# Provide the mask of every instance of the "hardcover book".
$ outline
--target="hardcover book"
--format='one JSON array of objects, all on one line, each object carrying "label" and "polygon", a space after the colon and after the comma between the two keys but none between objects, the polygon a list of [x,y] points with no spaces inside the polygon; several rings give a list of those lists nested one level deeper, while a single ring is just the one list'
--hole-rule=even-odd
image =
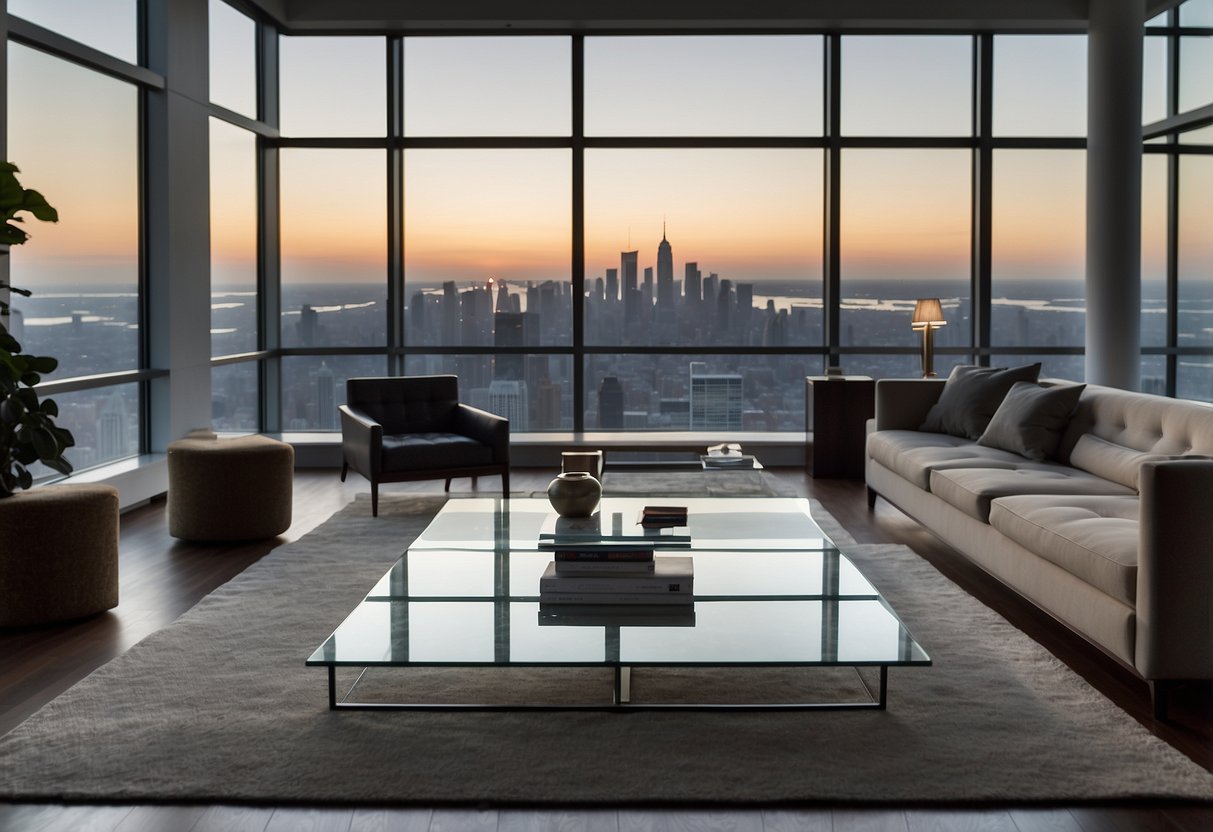
[{"label": "hardcover book", "polygon": [[537,622],[542,626],[663,626],[694,627],[696,622],[694,604],[671,604],[657,605],[635,604],[553,604],[540,603]]},{"label": "hardcover book", "polygon": [[693,595],[693,561],[692,557],[668,556],[654,559],[654,572],[650,574],[629,574],[571,575],[557,572],[555,562],[550,563],[540,579],[540,596],[544,597],[551,593],[600,595],[637,594],[650,594],[655,597],[680,596],[690,599]]}]

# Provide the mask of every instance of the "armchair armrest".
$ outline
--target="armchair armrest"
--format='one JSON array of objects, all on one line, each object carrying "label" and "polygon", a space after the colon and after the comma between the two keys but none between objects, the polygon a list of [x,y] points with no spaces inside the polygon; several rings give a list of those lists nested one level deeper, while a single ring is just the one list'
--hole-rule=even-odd
[{"label": "armchair armrest", "polygon": [[351,468],[368,478],[380,471],[382,462],[383,426],[368,415],[347,405],[342,405],[338,407],[341,420],[343,459]]},{"label": "armchair armrest", "polygon": [[493,448],[493,463],[509,464],[509,421],[505,418],[459,402],[454,413],[453,424],[456,432],[474,439]]},{"label": "armchair armrest", "polygon": [[1176,679],[1209,678],[1213,673],[1213,512],[1209,512],[1208,499],[1213,492],[1213,459],[1176,459],[1143,463],[1140,474],[1140,505],[1135,666],[1145,679]]},{"label": "armchair armrest", "polygon": [[917,430],[925,419],[928,411],[938,400],[944,386],[945,379],[926,378],[922,379],[881,379],[876,382],[875,393],[875,430]]}]

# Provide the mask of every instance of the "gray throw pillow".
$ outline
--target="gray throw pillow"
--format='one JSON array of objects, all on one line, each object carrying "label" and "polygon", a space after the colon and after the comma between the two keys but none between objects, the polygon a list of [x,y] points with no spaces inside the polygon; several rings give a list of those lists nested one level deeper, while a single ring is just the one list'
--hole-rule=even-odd
[{"label": "gray throw pillow", "polygon": [[1013,385],[979,439],[978,444],[1013,452],[1034,460],[1045,460],[1055,455],[1062,436],[1076,407],[1085,385],[1081,384],[1048,387],[1026,382],[1018,382]]},{"label": "gray throw pillow", "polygon": [[976,440],[981,436],[1011,386],[1019,381],[1036,382],[1042,364],[1036,363],[1014,368],[991,368],[972,365],[962,365],[954,367],[936,404],[931,407],[920,430],[954,435]]}]

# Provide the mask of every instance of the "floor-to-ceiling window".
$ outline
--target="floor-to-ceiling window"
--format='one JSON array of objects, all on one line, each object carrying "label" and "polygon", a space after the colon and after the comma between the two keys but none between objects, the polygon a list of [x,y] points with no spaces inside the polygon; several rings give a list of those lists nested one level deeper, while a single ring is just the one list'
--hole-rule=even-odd
[{"label": "floor-to-ceiling window", "polygon": [[[149,75],[139,67],[137,0],[43,3],[30,0],[9,0],[7,58],[7,158],[19,167],[22,186],[40,191],[59,212],[58,223],[26,222],[30,240],[9,252],[11,284],[33,292],[28,298],[14,294],[8,327],[27,353],[57,357],[60,366],[38,388],[42,398],[53,398],[59,408],[58,424],[71,430],[77,443],[64,454],[77,470],[132,456],[142,450],[144,383],[150,376],[145,367],[141,238],[141,83]],[[39,466],[35,474],[50,474]]]},{"label": "floor-to-ceiling window", "polygon": [[[279,152],[281,231],[281,429],[333,430],[345,378],[362,372],[457,373],[465,400],[511,417],[516,430],[799,430],[805,422],[801,379],[830,365],[878,376],[914,376],[921,368],[910,313],[919,297],[941,297],[950,325],[938,334],[939,371],[964,361],[1044,361],[1048,375],[1080,377],[1083,330],[1085,40],[1076,36],[866,35],[366,37],[281,36],[281,137],[267,139]],[[1064,78],[1039,95],[1041,75]]]},{"label": "floor-to-ceiling window", "polygon": [[1213,69],[1213,0],[1188,0],[1147,23],[1145,59],[1145,137],[1143,168],[1143,357],[1142,369],[1143,389],[1213,403],[1213,238],[1208,231],[1213,225]]},{"label": "floor-to-ceiling window", "polygon": [[239,432],[262,429],[261,362],[263,358],[261,334],[262,309],[259,298],[260,235],[262,208],[259,193],[261,154],[257,129],[267,130],[263,120],[259,120],[258,92],[261,81],[258,71],[259,25],[251,18],[221,0],[208,0],[209,92],[212,109],[209,133],[211,298],[211,355],[216,359],[212,365],[212,425],[216,430]]}]

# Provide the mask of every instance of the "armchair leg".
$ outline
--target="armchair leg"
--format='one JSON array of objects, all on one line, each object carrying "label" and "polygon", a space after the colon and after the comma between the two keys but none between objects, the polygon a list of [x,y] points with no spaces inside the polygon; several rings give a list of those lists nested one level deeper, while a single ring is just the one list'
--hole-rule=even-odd
[{"label": "armchair leg", "polygon": [[449,492],[452,479],[448,477],[445,481],[444,491]]},{"label": "armchair leg", "polygon": [[478,477],[474,476],[471,479],[471,484],[472,490],[477,490],[478,486]]},{"label": "armchair leg", "polygon": [[347,477],[348,469],[348,462],[343,461],[343,463],[340,475],[340,481],[345,482]]},{"label": "armchair leg", "polygon": [[869,510],[874,509],[878,495],[876,491],[870,487],[867,487],[866,491],[867,495],[867,503]]},{"label": "armchair leg", "polygon": [[373,517],[378,517],[378,482],[372,478],[371,485],[372,507],[372,513]]},{"label": "armchair leg", "polygon": [[502,488],[503,498],[508,499],[510,491],[509,486],[509,473],[508,468],[502,471]]}]

